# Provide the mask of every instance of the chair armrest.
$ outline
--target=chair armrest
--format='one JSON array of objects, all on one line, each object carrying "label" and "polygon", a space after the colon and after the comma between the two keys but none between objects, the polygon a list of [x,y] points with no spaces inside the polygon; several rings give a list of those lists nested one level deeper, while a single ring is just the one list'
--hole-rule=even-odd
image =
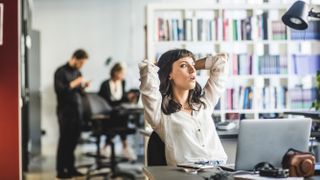
[{"label": "chair armrest", "polygon": [[94,120],[103,120],[110,119],[110,115],[100,114],[96,114],[92,116],[91,119]]},{"label": "chair armrest", "polygon": [[147,129],[143,129],[139,128],[138,131],[140,133],[145,136],[146,136],[150,137],[152,132],[152,130]]}]

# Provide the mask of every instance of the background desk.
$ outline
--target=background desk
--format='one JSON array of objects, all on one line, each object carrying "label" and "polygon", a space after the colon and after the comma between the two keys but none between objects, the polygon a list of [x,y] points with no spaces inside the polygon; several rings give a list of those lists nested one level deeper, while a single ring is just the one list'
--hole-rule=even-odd
[{"label": "background desk", "polygon": [[303,116],[312,118],[314,120],[320,120],[320,112],[318,111],[287,111],[289,112],[284,112],[284,114],[297,115],[303,115]]},{"label": "background desk", "polygon": [[217,130],[217,132],[220,138],[223,139],[237,139],[239,133],[239,129],[237,128],[233,128],[235,129],[227,130]]}]

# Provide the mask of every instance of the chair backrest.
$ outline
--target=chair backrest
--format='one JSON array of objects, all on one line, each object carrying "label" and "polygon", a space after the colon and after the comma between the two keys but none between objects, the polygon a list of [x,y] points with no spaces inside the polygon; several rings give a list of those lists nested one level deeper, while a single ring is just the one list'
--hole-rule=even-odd
[{"label": "chair backrest", "polygon": [[112,110],[111,106],[100,96],[96,93],[86,93],[86,94],[83,101],[84,112],[83,114],[84,118],[84,122],[82,126],[82,130],[85,131],[92,131],[96,134],[103,132],[104,123],[108,122],[110,121],[106,121],[96,120],[99,119],[110,118],[110,113],[111,115]]},{"label": "chair backrest", "polygon": [[91,115],[100,114],[107,114],[111,112],[112,110],[112,108],[102,97],[95,93],[87,93],[87,97],[89,104],[90,109],[90,113]]},{"label": "chair backrest", "polygon": [[88,93],[87,96],[88,103],[90,108],[90,117],[89,121],[91,121],[91,129],[94,133],[99,134],[99,133],[106,134],[104,133],[113,134],[123,133],[126,134],[133,134],[137,131],[133,128],[129,128],[127,124],[128,124],[128,122],[126,118],[126,116],[121,115],[117,109],[113,108],[106,102],[104,98],[95,93]]},{"label": "chair backrest", "polygon": [[165,145],[156,132],[153,131],[150,137],[148,142],[147,153],[147,162],[148,166],[163,166],[167,165],[165,155]]},{"label": "chair backrest", "polygon": [[91,115],[90,105],[87,97],[87,94],[84,95],[86,96],[81,96],[82,100],[82,117],[81,121],[82,119],[81,127],[82,131],[90,131],[91,129],[91,125],[90,121]]}]

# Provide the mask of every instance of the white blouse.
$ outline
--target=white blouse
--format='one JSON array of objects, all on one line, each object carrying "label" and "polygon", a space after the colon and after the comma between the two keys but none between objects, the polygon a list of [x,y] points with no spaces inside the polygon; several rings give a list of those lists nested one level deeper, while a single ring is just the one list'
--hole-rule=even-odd
[{"label": "white blouse", "polygon": [[116,101],[121,100],[122,96],[123,96],[123,92],[122,81],[119,80],[115,82],[112,79],[111,81],[110,79],[109,84],[111,95],[110,99],[113,101]]},{"label": "white blouse", "polygon": [[210,76],[204,88],[204,96],[201,100],[207,105],[205,109],[203,105],[199,111],[193,111],[192,115],[189,114],[183,111],[179,111],[168,115],[164,114],[161,109],[162,96],[159,90],[160,81],[157,73],[159,69],[157,66],[145,60],[139,64],[141,85],[140,86],[141,96],[144,107],[145,118],[146,120],[158,134],[165,144],[165,150],[166,160],[168,165],[175,165],[182,163],[209,160],[217,160],[226,163],[227,157],[215,128],[214,122],[211,116],[213,112],[214,107],[225,90],[226,73],[228,72],[226,56],[219,55],[212,57],[210,56],[206,58],[205,68],[210,70]]}]

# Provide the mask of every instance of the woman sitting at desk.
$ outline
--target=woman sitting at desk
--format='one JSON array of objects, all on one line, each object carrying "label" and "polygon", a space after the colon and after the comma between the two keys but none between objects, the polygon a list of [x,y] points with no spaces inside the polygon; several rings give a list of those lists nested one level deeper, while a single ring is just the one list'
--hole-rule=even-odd
[{"label": "woman sitting at desk", "polygon": [[[104,98],[107,102],[110,105],[114,108],[122,104],[122,103],[131,102],[135,102],[136,97],[134,93],[130,93],[126,94],[125,89],[124,70],[120,63],[116,63],[112,68],[110,74],[111,78],[105,81],[101,84],[100,90],[98,94]],[[122,134],[119,134],[122,142],[123,151],[122,152],[123,155],[130,160],[136,160],[136,156],[133,150],[128,144],[126,136],[128,136],[124,133],[120,133]],[[115,137],[111,135],[107,135],[106,145],[107,145],[110,140],[114,138]],[[121,121],[120,117],[115,120]],[[125,122],[124,126],[127,126],[126,121],[122,121]],[[105,145],[105,149],[108,149],[107,148]],[[108,154],[108,152],[105,153]]]},{"label": "woman sitting at desk", "polygon": [[[168,165],[175,165],[183,163],[202,161],[218,161],[221,163],[226,163],[227,157],[215,128],[214,122],[211,117],[214,108],[225,89],[225,76],[227,72],[227,54],[219,54],[213,57],[209,56],[200,60],[196,61],[192,52],[184,49],[176,49],[168,51],[162,55],[156,65],[146,60],[139,64],[141,85],[140,86],[145,113],[145,118],[160,137],[165,145],[165,152],[166,160]],[[210,76],[203,90],[200,85],[196,82],[196,71],[202,69],[210,69]]]}]

